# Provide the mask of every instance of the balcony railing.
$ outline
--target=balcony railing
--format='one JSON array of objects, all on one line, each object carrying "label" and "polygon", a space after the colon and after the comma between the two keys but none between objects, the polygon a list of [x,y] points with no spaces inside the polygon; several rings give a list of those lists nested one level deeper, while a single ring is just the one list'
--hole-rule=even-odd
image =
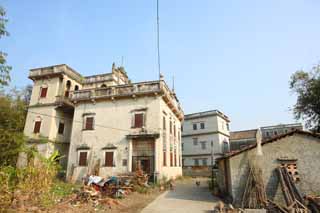
[{"label": "balcony railing", "polygon": [[102,98],[113,98],[130,96],[134,97],[135,96],[150,94],[157,93],[163,93],[170,106],[173,107],[175,112],[183,115],[183,112],[178,101],[176,99],[170,90],[167,86],[164,81],[152,81],[150,82],[144,82],[140,83],[123,85],[119,86],[115,86],[103,88],[88,89],[84,90],[74,91],[71,94],[71,100],[75,102],[83,100],[90,100]]},{"label": "balcony railing", "polygon": [[160,82],[156,81],[158,82],[150,82],[134,84],[118,86],[109,87],[105,88],[99,88],[76,91],[72,92],[71,100],[75,101],[95,98],[110,97],[116,97],[127,96],[143,94],[147,93],[151,93],[160,92]]}]

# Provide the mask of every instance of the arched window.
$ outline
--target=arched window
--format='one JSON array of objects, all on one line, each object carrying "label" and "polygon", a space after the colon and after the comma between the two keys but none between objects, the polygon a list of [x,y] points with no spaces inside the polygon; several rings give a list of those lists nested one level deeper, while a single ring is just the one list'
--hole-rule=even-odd
[{"label": "arched window", "polygon": [[77,85],[76,84],[74,89],[75,91],[79,90],[79,86]]},{"label": "arched window", "polygon": [[66,84],[66,88],[69,89],[70,89],[71,85],[71,81],[69,80],[67,80]]},{"label": "arched window", "polygon": [[102,83],[101,88],[106,88],[107,87],[104,83],[103,85]]},{"label": "arched window", "polygon": [[71,87],[71,81],[69,80],[67,80],[66,85],[65,97],[69,97],[69,91]]}]

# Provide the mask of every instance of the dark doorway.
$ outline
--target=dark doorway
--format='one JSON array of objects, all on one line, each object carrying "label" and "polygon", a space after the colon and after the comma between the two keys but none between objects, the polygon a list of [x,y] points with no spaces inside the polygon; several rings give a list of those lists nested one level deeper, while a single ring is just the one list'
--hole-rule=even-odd
[{"label": "dark doorway", "polygon": [[152,175],[154,171],[154,157],[152,156],[134,156],[133,159],[132,170],[135,172],[140,165],[141,170],[143,170],[143,172],[147,174]]},{"label": "dark doorway", "polygon": [[155,168],[154,149],[154,140],[133,139],[133,143],[132,162],[132,171],[136,171],[139,166],[143,171],[151,176],[153,175]]}]

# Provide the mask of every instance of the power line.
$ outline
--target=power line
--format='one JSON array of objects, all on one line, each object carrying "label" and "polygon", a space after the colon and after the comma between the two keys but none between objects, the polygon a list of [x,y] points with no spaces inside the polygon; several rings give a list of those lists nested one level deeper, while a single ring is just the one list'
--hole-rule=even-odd
[{"label": "power line", "polygon": [[[83,124],[83,121],[74,120],[74,119],[63,117],[55,116],[43,113],[40,113],[32,111],[28,111],[28,113],[30,113],[44,116],[54,118],[66,120],[70,120],[75,123],[78,123]],[[128,129],[124,129],[112,127],[99,124],[95,124],[97,123],[93,124],[98,127],[109,129],[115,130],[122,131],[126,132],[131,133],[132,131]]]},{"label": "power line", "polygon": [[160,33],[159,26],[160,28],[159,17],[159,0],[157,0],[157,45],[158,61],[158,71],[159,79],[161,74],[160,71],[161,73],[160,58]]}]

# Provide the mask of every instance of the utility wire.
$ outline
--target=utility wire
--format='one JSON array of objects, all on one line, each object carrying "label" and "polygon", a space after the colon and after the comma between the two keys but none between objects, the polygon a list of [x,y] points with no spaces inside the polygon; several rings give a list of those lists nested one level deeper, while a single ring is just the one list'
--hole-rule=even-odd
[{"label": "utility wire", "polygon": [[[54,118],[66,120],[69,120],[75,123],[78,123],[83,124],[83,121],[80,121],[65,117],[53,116],[48,114],[35,112],[33,111],[28,110],[28,113],[30,113],[44,116]],[[112,127],[99,124],[95,124],[97,123],[93,124],[98,127],[109,129],[115,130],[128,132],[131,133],[132,131],[128,129],[124,129]]]},{"label": "utility wire", "polygon": [[159,79],[161,74],[160,58],[160,32],[159,27],[160,29],[159,16],[159,0],[157,0],[157,45],[158,61],[158,71]]}]

